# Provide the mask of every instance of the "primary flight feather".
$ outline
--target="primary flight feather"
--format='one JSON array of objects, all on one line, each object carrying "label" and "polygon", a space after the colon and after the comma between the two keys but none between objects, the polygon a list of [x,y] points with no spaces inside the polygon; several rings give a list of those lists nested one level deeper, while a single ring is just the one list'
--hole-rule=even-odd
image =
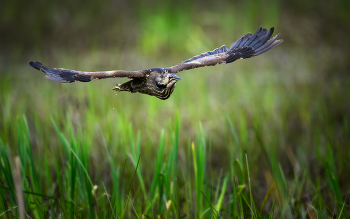
[{"label": "primary flight feather", "polygon": [[279,33],[271,39],[274,30],[273,26],[270,30],[264,28],[260,28],[253,34],[249,33],[242,37],[231,45],[229,49],[224,45],[212,51],[195,56],[181,63],[171,67],[165,68],[153,68],[144,70],[134,71],[115,70],[111,71],[89,72],[72,70],[60,68],[48,68],[38,61],[30,61],[29,64],[32,67],[45,73],[47,78],[54,81],[62,83],[71,83],[77,81],[84,82],[88,82],[95,79],[99,79],[121,77],[126,77],[131,80],[123,84],[118,84],[112,89],[120,91],[128,91],[135,94],[137,92],[154,96],[163,100],[168,99],[174,90],[177,81],[182,79],[175,74],[178,72],[195,68],[207,66],[213,66],[219,64],[225,64],[233,62],[238,59],[244,59],[260,55],[268,51],[279,44],[283,42],[283,40],[276,40],[280,35]]}]

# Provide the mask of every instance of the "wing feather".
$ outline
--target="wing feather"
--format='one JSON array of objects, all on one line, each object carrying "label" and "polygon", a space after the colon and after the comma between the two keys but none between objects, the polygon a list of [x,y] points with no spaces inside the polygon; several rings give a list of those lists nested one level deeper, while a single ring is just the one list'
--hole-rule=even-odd
[{"label": "wing feather", "polygon": [[51,80],[62,83],[71,83],[77,81],[84,82],[88,82],[95,79],[113,78],[118,77],[127,77],[131,78],[136,77],[145,77],[148,72],[147,70],[133,71],[127,71],[119,70],[109,71],[91,72],[79,71],[60,68],[49,68],[45,66],[39,61],[30,61],[28,64],[32,67],[45,73],[46,75],[45,77]]},{"label": "wing feather", "polygon": [[235,42],[231,44],[230,49],[229,49],[224,45],[212,51],[200,54],[189,59],[177,65],[165,69],[170,73],[176,73],[182,71],[200,67],[208,66],[212,66],[220,64],[230,63],[240,58],[244,59],[260,55],[268,51],[279,44],[283,42],[283,40],[276,40],[280,36],[279,32],[274,38],[270,39],[274,31],[273,26],[270,30],[260,27],[254,34],[248,33],[239,39]]},{"label": "wing feather", "polygon": [[227,47],[224,45],[216,49],[215,50],[200,54],[200,55],[195,56],[190,59],[183,62],[181,63],[188,63],[194,60],[196,60],[204,57],[218,54],[223,53],[228,51]]}]

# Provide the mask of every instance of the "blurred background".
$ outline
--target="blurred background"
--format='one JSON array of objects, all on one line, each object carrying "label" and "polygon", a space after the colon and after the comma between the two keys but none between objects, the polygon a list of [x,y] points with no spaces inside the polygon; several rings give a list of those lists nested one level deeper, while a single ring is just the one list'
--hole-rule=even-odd
[{"label": "blurred background", "polygon": [[[141,145],[141,159],[145,162],[152,159],[159,143],[160,133],[164,131],[167,152],[171,146],[171,131],[177,117],[179,122],[179,164],[185,163],[191,141],[195,143],[201,126],[211,149],[211,155],[207,162],[207,170],[212,171],[229,170],[230,150],[233,140],[228,121],[230,119],[238,134],[241,147],[248,152],[256,195],[265,184],[267,162],[255,136],[257,130],[265,144],[276,149],[277,157],[287,177],[293,175],[293,168],[296,160],[314,176],[323,176],[325,171],[324,160],[328,153],[327,146],[332,150],[342,192],[349,190],[350,144],[349,124],[350,118],[350,39],[350,0],[324,1],[305,0],[285,1],[270,0],[258,1],[225,1],[187,0],[165,1],[152,0],[116,1],[111,0],[93,1],[47,1],[41,0],[29,1],[14,0],[2,2],[0,10],[0,131],[1,141],[15,153],[20,140],[17,127],[26,119],[29,128],[31,145],[35,158],[45,154],[47,160],[60,151],[59,137],[52,124],[53,119],[64,135],[77,135],[90,149],[92,179],[110,180],[104,145],[108,147],[117,164],[128,158],[131,142],[138,134]],[[116,84],[127,80],[117,79],[100,80],[87,83],[61,84],[45,79],[44,74],[29,67],[27,61],[38,60],[49,67],[90,71],[119,69],[132,70],[172,66],[193,56],[217,48],[224,44],[228,46],[248,32],[254,33],[261,26],[266,28],[275,27],[275,34],[280,33],[284,42],[267,53],[251,59],[239,60],[233,64],[202,68],[178,73],[181,78],[172,96],[166,102],[143,94],[116,93],[110,89]],[[149,169],[143,166],[142,170],[147,177]]]}]

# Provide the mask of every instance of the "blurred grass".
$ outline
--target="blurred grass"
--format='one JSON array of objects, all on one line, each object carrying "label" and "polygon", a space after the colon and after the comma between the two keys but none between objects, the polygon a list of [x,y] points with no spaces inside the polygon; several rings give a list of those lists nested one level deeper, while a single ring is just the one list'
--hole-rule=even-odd
[{"label": "blurred grass", "polygon": [[[16,195],[12,174],[14,157],[20,157],[27,214],[34,218],[61,217],[137,218],[161,215],[165,218],[178,218],[186,214],[188,218],[239,218],[260,217],[309,218],[349,217],[349,202],[346,196],[349,190],[350,133],[349,129],[350,107],[348,95],[350,88],[349,72],[346,29],[349,25],[345,11],[349,8],[345,1],[338,1],[327,11],[328,5],[309,2],[282,3],[277,1],[213,2],[184,1],[180,2],[103,2],[97,8],[94,2],[76,2],[21,4],[21,1],[7,1],[1,11],[1,29],[3,38],[0,62],[0,141],[1,165],[0,214],[8,218],[18,214]],[[164,101],[142,94],[116,93],[111,90],[114,84],[126,79],[94,81],[90,83],[58,84],[45,79],[42,74],[27,66],[28,60],[40,60],[48,66],[84,70],[99,70],[118,69],[133,70],[174,65],[192,56],[234,41],[247,32],[254,32],[259,26],[272,27],[281,34],[285,42],[262,56],[228,65],[202,68],[180,73],[181,78],[171,98]]]}]

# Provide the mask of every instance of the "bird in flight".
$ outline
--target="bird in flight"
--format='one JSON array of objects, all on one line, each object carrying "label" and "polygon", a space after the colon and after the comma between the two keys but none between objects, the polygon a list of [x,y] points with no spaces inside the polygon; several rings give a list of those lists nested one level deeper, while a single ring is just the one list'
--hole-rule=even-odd
[{"label": "bird in flight", "polygon": [[93,72],[79,71],[60,68],[48,68],[38,61],[30,61],[28,64],[32,67],[45,73],[47,78],[54,81],[62,83],[71,83],[76,81],[85,82],[90,82],[91,80],[98,79],[121,77],[127,77],[129,81],[122,84],[118,84],[113,87],[113,90],[120,91],[128,91],[132,93],[141,93],[151,95],[163,100],[168,99],[174,90],[177,82],[181,78],[175,74],[182,71],[200,67],[210,66],[214,66],[218,64],[225,64],[233,62],[238,59],[244,59],[253,57],[264,53],[283,42],[283,40],[276,40],[280,35],[279,33],[271,39],[271,37],[274,31],[273,27],[269,30],[260,27],[254,34],[248,33],[231,45],[229,49],[224,45],[216,49],[193,57],[174,66],[166,68],[152,68],[144,70],[134,71],[130,71],[118,70]]}]

